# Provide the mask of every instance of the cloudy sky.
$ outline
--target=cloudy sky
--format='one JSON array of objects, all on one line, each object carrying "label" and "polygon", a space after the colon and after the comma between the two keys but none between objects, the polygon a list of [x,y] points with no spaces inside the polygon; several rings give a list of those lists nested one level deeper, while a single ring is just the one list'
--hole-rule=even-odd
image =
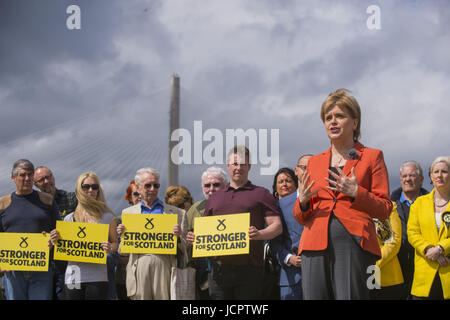
[{"label": "cloudy sky", "polygon": [[[258,134],[267,130],[269,142],[274,129],[279,131],[279,166],[294,166],[300,154],[321,152],[330,146],[319,116],[320,106],[329,93],[343,87],[352,91],[362,107],[362,144],[383,150],[390,175],[391,190],[399,186],[398,170],[402,161],[416,159],[426,168],[436,156],[450,154],[448,103],[450,99],[450,37],[449,33],[450,5],[447,0],[421,1],[404,1],[200,0],[1,0],[0,5],[0,168],[0,193],[5,194],[15,189],[9,175],[13,162],[20,158],[28,158],[37,166],[44,164],[53,169],[58,187],[71,191],[80,173],[91,170],[98,172],[111,207],[118,212],[126,206],[123,196],[128,183],[138,168],[148,166],[160,169],[162,177],[161,198],[166,187],[169,129],[170,78],[178,73],[181,83],[181,127],[188,130],[204,149],[209,143],[194,135],[194,121],[201,121],[202,130],[217,129],[225,135],[226,129],[252,130]],[[201,199],[200,176],[208,164],[181,164],[179,182],[190,189],[196,201]],[[261,175],[259,163],[252,168],[250,180],[271,189],[272,175]],[[66,23],[72,21],[72,12],[67,13],[68,6],[79,5],[81,29],[69,29]],[[379,7],[380,29],[368,28],[374,16],[367,8],[372,5]],[[270,148],[271,144],[258,140],[258,148]]]}]

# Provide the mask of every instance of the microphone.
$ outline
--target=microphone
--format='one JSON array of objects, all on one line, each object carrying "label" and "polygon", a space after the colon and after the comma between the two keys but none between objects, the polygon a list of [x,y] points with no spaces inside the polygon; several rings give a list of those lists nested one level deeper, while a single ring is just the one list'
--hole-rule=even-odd
[{"label": "microphone", "polygon": [[349,150],[348,154],[349,158],[355,160],[359,158],[357,151],[353,148]]}]

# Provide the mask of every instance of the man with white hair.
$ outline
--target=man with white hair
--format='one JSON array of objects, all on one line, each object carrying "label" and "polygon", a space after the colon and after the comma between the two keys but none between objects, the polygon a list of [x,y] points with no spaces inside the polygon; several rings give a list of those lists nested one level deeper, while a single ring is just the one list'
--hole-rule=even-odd
[{"label": "man with white hair", "polygon": [[190,209],[187,211],[186,215],[188,223],[188,231],[193,231],[193,221],[195,217],[202,217],[206,206],[207,201],[210,195],[219,190],[224,189],[228,182],[226,173],[223,169],[216,167],[208,167],[203,173],[201,178],[203,195],[204,195],[205,199],[199,201],[192,205]]},{"label": "man with white hair", "polygon": [[400,179],[401,187],[395,190],[391,194],[391,201],[396,202],[397,206],[397,211],[401,221],[402,229],[402,233],[401,246],[398,254],[398,258],[400,263],[404,279],[404,283],[401,289],[401,297],[398,299],[405,299],[409,296],[412,284],[414,269],[414,248],[409,244],[407,236],[407,224],[409,216],[410,207],[419,196],[427,194],[429,192],[425,189],[421,187],[424,180],[423,171],[419,163],[411,160],[403,163],[400,168]]},{"label": "man with white hair", "polygon": [[[213,166],[206,169],[203,173],[201,178],[202,186],[202,191],[205,198],[193,204],[189,209],[186,214],[188,227],[188,231],[193,231],[194,227],[194,217],[202,217],[204,213],[207,201],[214,192],[224,189],[228,182],[226,173],[223,169]],[[194,266],[197,271],[196,276],[197,291],[200,299],[209,299],[208,288],[208,282],[207,275],[210,270],[208,260],[207,258],[197,258],[193,260],[194,262]]]},{"label": "man with white hair", "polygon": [[[147,254],[130,254],[129,260],[126,270],[126,285],[128,297],[133,300],[166,300],[170,299],[170,291],[171,267],[176,264],[177,257],[173,255]],[[178,246],[186,246],[185,235],[187,231],[187,222],[185,218],[185,211],[179,208],[167,204],[161,201],[158,196],[160,185],[159,181],[160,177],[159,172],[152,168],[142,168],[137,171],[134,179],[137,187],[137,190],[141,196],[141,202],[122,211],[122,214],[128,213],[133,214],[178,214],[178,221],[174,228],[174,232],[178,237]],[[120,236],[126,228],[124,224],[118,224],[117,231]]]}]

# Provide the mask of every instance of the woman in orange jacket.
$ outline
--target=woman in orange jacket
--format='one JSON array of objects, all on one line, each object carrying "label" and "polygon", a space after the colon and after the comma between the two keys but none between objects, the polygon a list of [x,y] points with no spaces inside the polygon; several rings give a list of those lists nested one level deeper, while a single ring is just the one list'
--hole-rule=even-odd
[{"label": "woman in orange jacket", "polygon": [[368,278],[372,275],[367,273],[369,266],[374,265],[381,254],[372,218],[383,220],[388,218],[393,206],[389,197],[389,185],[387,171],[381,150],[368,148],[359,143],[361,115],[359,104],[344,88],[329,95],[322,105],[321,117],[332,146],[326,151],[309,159],[306,172],[299,184],[299,196],[293,210],[294,218],[305,227],[299,245],[299,253],[302,259],[303,294],[305,299],[369,299]]}]

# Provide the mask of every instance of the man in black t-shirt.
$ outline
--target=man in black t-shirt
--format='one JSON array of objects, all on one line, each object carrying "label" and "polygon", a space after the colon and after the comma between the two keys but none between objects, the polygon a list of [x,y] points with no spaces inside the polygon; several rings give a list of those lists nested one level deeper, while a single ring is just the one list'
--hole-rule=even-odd
[{"label": "man in black t-shirt", "polygon": [[[22,159],[15,162],[13,166],[11,178],[16,186],[16,191],[0,198],[0,232],[31,233],[37,233],[46,232],[48,233],[56,227],[56,220],[60,219],[57,207],[51,195],[33,190],[33,183],[34,165],[28,160]],[[5,274],[5,292],[7,300],[48,300],[52,298],[52,270],[45,272],[13,271],[7,271]]]}]

